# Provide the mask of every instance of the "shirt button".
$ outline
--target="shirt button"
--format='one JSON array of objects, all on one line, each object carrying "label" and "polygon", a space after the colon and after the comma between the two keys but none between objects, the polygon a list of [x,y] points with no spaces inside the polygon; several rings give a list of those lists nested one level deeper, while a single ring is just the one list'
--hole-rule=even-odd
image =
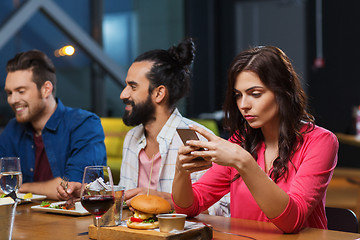
[{"label": "shirt button", "polygon": [[31,145],[32,150],[34,147],[34,145]]},{"label": "shirt button", "polygon": [[33,172],[35,170],[32,168],[30,168],[30,172]]}]

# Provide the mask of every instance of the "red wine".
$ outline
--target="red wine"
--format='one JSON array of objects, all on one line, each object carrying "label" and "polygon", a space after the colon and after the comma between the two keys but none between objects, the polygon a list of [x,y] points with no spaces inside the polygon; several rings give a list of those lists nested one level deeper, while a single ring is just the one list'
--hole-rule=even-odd
[{"label": "red wine", "polygon": [[88,195],[81,197],[81,202],[84,208],[92,214],[96,216],[101,216],[108,211],[109,208],[113,205],[114,201],[114,196],[104,195],[96,195],[94,196]]}]

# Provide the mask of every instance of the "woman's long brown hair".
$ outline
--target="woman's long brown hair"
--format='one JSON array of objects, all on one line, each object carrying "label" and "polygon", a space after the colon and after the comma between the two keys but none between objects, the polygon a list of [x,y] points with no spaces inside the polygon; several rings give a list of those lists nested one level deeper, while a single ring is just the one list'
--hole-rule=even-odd
[{"label": "woman's long brown hair", "polygon": [[314,121],[313,116],[306,111],[307,99],[298,77],[288,57],[278,48],[271,46],[263,46],[250,49],[243,52],[236,56],[230,66],[228,73],[228,84],[225,102],[223,106],[225,115],[224,122],[225,129],[234,136],[234,140],[246,150],[251,153],[254,158],[257,158],[256,150],[259,145],[264,139],[261,129],[257,129],[251,128],[238,109],[234,95],[234,86],[238,75],[243,71],[250,71],[256,73],[267,88],[268,88],[275,94],[275,98],[279,108],[279,113],[280,121],[278,151],[279,155],[273,164],[273,168],[270,174],[271,178],[276,182],[283,177],[287,178],[288,168],[289,161],[292,165],[291,157],[303,141],[301,129],[305,122],[309,123],[305,132],[311,131],[314,127]]}]

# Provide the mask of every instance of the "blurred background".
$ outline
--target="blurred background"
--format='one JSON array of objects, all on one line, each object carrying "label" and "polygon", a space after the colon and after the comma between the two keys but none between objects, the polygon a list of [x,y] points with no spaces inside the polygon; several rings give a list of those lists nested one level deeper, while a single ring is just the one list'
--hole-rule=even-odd
[{"label": "blurred background", "polygon": [[[274,45],[280,48],[288,55],[301,79],[304,88],[309,98],[309,110],[315,117],[317,124],[337,134],[340,144],[338,164],[328,189],[326,205],[351,209],[360,217],[360,140],[355,138],[356,130],[355,111],[360,104],[360,77],[357,72],[360,62],[359,57],[360,28],[356,27],[360,19],[358,12],[360,1],[355,0],[173,0],[0,0],[0,131],[14,115],[8,106],[4,86],[6,75],[5,67],[8,60],[14,57],[16,53],[33,49],[38,49],[46,53],[53,61],[57,70],[57,96],[68,106],[86,109],[101,116],[106,136],[109,127],[105,126],[105,118],[121,119],[125,107],[119,97],[123,88],[127,70],[134,58],[143,52],[157,48],[167,49],[189,35],[194,39],[197,48],[195,60],[192,68],[193,74],[190,94],[179,103],[179,110],[185,117],[196,119],[214,119],[222,136],[226,137],[221,125],[222,114],[221,110],[226,86],[227,69],[235,55],[245,49],[259,45]],[[119,175],[122,148],[106,137],[105,141],[108,155],[108,164],[112,163]],[[113,149],[116,160],[110,162],[111,150]],[[117,124],[115,130],[123,131],[121,139],[125,136],[127,130],[118,129]]]},{"label": "blurred background", "polygon": [[[34,49],[42,50],[53,60],[57,70],[57,95],[65,105],[82,108],[96,113],[101,117],[122,117],[124,106],[119,96],[123,87],[127,69],[135,57],[145,51],[156,48],[168,48],[187,36],[193,37],[197,47],[190,95],[181,102],[179,108],[184,116],[195,118],[215,118],[219,121],[218,111],[221,111],[226,85],[227,68],[235,55],[248,47],[259,45],[274,45],[281,48],[291,59],[309,97],[309,110],[315,116],[317,124],[337,133],[355,134],[354,107],[360,105],[360,82],[357,74],[360,32],[356,25],[360,18],[357,12],[360,6],[360,1],[350,0],[190,0],[1,0],[0,8],[0,126],[4,127],[13,114],[6,101],[6,95],[3,89],[6,76],[5,68],[7,61],[19,52]],[[358,148],[351,147],[344,154],[349,154],[341,160],[340,165],[360,167],[357,161],[348,160]],[[75,49],[73,54],[66,55],[62,48],[70,45]]]}]

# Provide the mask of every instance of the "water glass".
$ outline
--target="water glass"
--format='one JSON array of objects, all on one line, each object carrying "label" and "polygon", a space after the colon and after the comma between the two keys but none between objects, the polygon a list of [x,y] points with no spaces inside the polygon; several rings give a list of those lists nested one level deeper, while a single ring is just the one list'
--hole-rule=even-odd
[{"label": "water glass", "polygon": [[6,194],[8,194],[13,191],[17,192],[20,187],[22,183],[22,176],[20,162],[20,158],[18,157],[4,157],[0,158],[0,187],[2,191]]},{"label": "water glass", "polygon": [[[124,197],[125,187],[121,186],[114,186],[114,189],[115,201],[111,208],[100,218],[99,223],[101,227],[104,227],[117,226],[121,225]],[[94,217],[94,224],[96,227],[96,222]]]}]

